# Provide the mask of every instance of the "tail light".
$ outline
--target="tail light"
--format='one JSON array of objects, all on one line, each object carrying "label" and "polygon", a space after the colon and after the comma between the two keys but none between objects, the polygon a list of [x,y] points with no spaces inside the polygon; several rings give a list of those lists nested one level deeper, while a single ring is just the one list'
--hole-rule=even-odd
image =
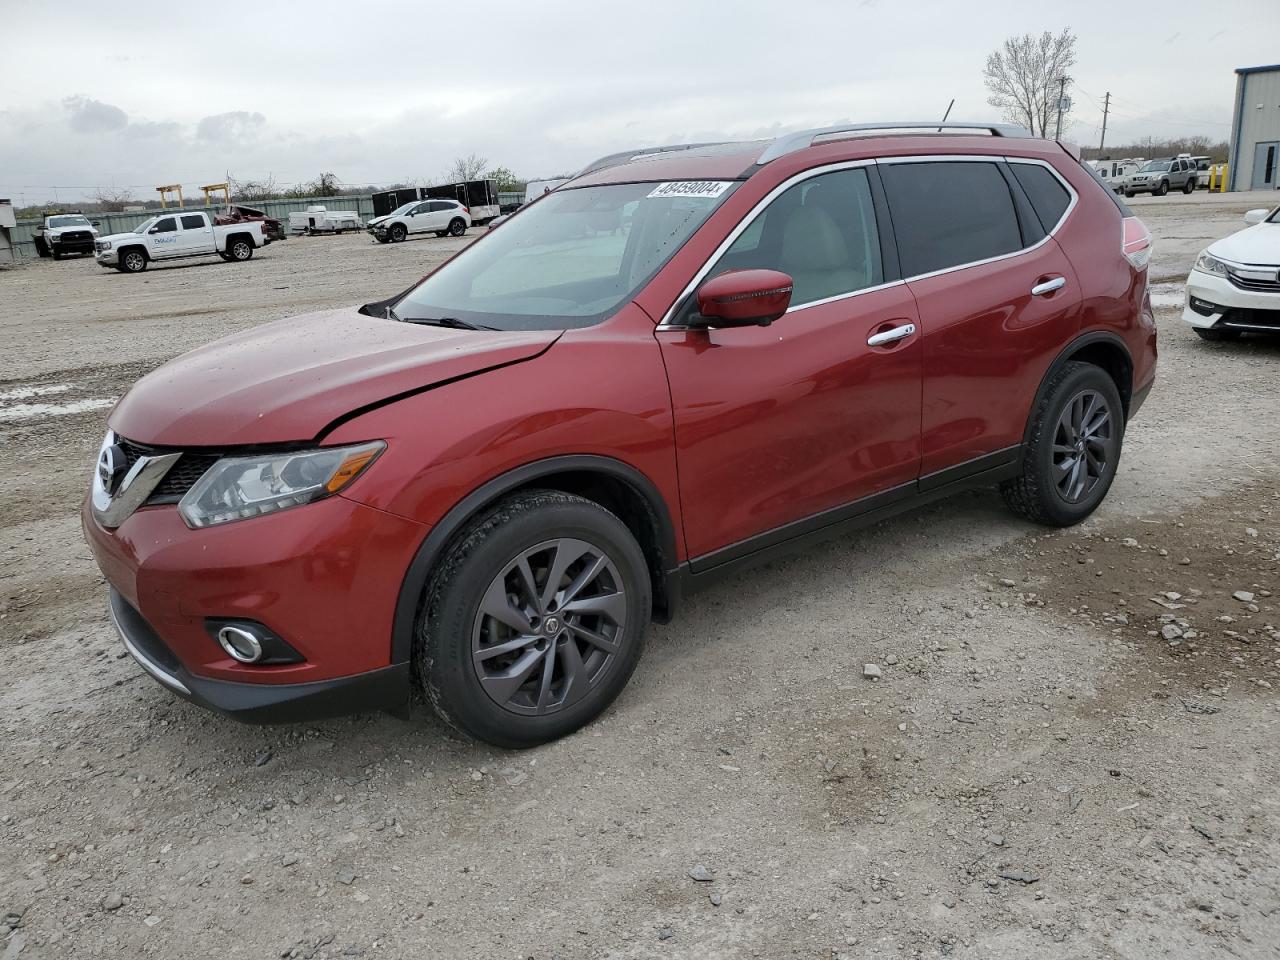
[{"label": "tail light", "polygon": [[1136,215],[1123,218],[1122,247],[1123,254],[1136,269],[1143,270],[1148,266],[1152,249],[1152,240],[1151,233],[1142,221]]},{"label": "tail light", "polygon": [[470,211],[469,207],[464,205],[462,208],[468,215],[470,215]]}]

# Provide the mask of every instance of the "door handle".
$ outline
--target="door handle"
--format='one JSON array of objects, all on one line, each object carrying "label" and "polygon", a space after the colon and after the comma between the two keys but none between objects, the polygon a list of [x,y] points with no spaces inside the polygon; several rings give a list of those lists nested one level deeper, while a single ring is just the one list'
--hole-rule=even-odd
[{"label": "door handle", "polygon": [[1066,285],[1066,278],[1060,276],[1036,284],[1031,289],[1032,296],[1044,296],[1062,288]]},{"label": "door handle", "polygon": [[874,334],[867,339],[868,346],[883,346],[903,339],[916,333],[916,326],[912,323],[908,323],[879,333]]}]

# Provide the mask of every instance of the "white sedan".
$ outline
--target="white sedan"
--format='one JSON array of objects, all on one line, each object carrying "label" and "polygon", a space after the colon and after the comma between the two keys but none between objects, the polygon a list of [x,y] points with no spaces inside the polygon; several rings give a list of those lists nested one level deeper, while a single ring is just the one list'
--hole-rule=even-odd
[{"label": "white sedan", "polygon": [[1183,317],[1203,339],[1216,341],[1234,339],[1247,332],[1280,334],[1280,206],[1273,210],[1257,209],[1249,211],[1244,218],[1249,227],[1212,244],[1199,255],[1186,283],[1187,296]]}]

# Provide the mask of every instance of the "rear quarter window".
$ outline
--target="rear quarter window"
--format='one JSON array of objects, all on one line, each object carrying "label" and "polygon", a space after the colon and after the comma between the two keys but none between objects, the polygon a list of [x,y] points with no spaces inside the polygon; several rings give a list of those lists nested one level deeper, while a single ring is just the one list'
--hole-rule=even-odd
[{"label": "rear quarter window", "polygon": [[1071,197],[1068,191],[1053,173],[1041,165],[1014,161],[1010,163],[1011,170],[1028,197],[1045,231],[1052,231],[1061,220],[1070,204]]},{"label": "rear quarter window", "polygon": [[904,276],[909,278],[960,265],[974,263],[1017,251],[1024,245],[1010,188],[995,163],[980,161],[935,161],[884,164],[880,171],[887,192]]}]

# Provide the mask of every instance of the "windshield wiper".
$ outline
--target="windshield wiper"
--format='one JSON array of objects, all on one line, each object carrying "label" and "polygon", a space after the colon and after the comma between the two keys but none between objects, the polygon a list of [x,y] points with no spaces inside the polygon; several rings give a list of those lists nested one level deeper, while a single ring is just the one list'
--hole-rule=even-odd
[{"label": "windshield wiper", "polygon": [[497,328],[475,324],[453,317],[423,317],[421,318],[405,318],[404,322],[417,324],[439,326],[453,329],[474,330],[493,330]]},{"label": "windshield wiper", "polygon": [[385,307],[385,318],[397,321],[401,321],[401,319],[395,311],[391,304],[389,302]]}]

